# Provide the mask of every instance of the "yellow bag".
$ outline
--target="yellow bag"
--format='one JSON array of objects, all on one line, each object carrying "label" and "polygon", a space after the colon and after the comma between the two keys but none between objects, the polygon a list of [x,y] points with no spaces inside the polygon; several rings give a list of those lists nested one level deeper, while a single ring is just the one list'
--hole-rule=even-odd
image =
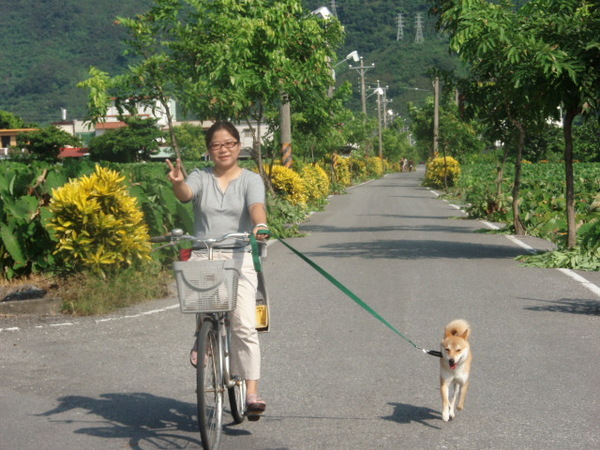
[{"label": "yellow bag", "polygon": [[258,272],[258,286],[256,298],[256,330],[259,332],[269,332],[270,318],[269,303],[267,291],[263,272]]},{"label": "yellow bag", "polygon": [[267,304],[256,304],[256,327],[257,331],[262,332],[269,331],[269,309]]}]

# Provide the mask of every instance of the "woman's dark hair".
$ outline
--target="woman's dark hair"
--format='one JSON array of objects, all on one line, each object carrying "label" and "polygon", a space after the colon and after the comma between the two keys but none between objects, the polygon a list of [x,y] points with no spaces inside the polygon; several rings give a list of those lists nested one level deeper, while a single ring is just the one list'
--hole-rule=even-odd
[{"label": "woman's dark hair", "polygon": [[208,150],[213,137],[214,133],[219,130],[223,129],[227,131],[240,143],[240,136],[238,131],[236,127],[231,123],[227,121],[218,121],[213,124],[206,132],[205,137],[205,143]]}]

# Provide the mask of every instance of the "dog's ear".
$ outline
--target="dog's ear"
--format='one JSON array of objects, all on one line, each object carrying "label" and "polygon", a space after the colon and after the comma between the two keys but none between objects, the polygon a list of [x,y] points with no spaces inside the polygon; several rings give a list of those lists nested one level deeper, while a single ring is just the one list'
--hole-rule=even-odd
[{"label": "dog's ear", "polygon": [[466,340],[467,340],[470,334],[470,329],[467,328],[460,336],[462,338]]}]

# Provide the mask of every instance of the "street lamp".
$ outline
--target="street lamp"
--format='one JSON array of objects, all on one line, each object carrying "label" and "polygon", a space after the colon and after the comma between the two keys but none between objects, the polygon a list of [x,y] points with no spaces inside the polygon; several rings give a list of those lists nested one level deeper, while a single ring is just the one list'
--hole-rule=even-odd
[{"label": "street lamp", "polygon": [[[335,67],[336,67],[345,62],[349,60],[354,60],[352,61],[358,62],[359,60],[359,56],[357,51],[355,50],[350,53],[342,60],[337,63],[331,68],[333,81],[335,82],[336,78]],[[332,88],[329,96],[331,97],[332,93]]]},{"label": "street lamp", "polygon": [[350,53],[341,61],[337,63],[334,67],[336,67],[341,64],[351,59],[355,62],[358,62],[360,58],[359,57],[358,52],[355,50]]},{"label": "street lamp", "polygon": [[324,19],[329,19],[333,16],[331,12],[327,7],[323,6],[322,6],[311,12],[311,14],[320,16]]}]

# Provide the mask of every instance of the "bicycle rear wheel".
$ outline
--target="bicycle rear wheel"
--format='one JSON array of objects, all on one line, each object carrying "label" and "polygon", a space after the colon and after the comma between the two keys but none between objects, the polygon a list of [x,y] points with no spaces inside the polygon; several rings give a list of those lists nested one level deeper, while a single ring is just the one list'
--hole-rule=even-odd
[{"label": "bicycle rear wheel", "polygon": [[221,439],[223,402],[224,390],[222,380],[222,351],[215,326],[211,320],[207,320],[203,323],[198,336],[197,388],[198,419],[203,448],[209,450],[217,448]]},{"label": "bicycle rear wheel", "polygon": [[228,389],[231,412],[235,423],[239,424],[243,422],[245,418],[246,384],[244,380],[236,376],[234,377],[235,385]]}]

